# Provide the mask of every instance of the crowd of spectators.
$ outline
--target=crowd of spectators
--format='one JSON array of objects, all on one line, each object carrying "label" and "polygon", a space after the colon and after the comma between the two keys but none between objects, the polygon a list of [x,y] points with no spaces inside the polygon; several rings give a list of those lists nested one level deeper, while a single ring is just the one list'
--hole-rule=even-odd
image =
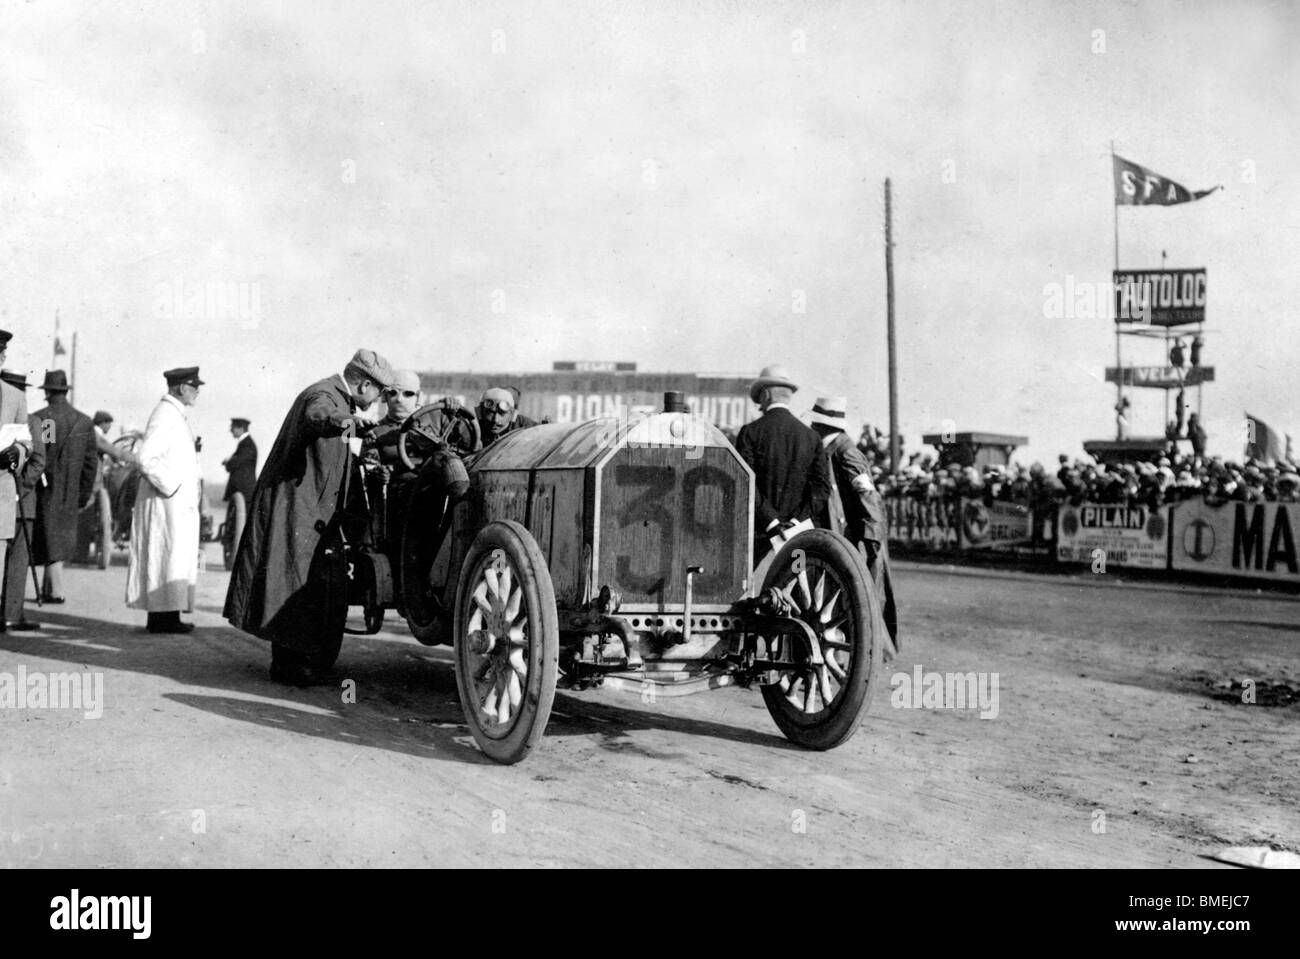
[{"label": "crowd of spectators", "polygon": [[1300,502],[1300,471],[1290,459],[1269,465],[1249,458],[1239,462],[1216,456],[1199,456],[1174,449],[1158,460],[1105,464],[1061,455],[1053,471],[1041,464],[975,467],[941,466],[934,452],[918,452],[904,458],[906,464],[895,477],[890,474],[888,440],[867,427],[858,445],[870,462],[877,487],[890,505],[891,518],[922,528],[951,526],[962,498],[1017,504],[1038,511],[1087,502],[1155,508],[1198,497],[1211,506],[1234,502]]}]

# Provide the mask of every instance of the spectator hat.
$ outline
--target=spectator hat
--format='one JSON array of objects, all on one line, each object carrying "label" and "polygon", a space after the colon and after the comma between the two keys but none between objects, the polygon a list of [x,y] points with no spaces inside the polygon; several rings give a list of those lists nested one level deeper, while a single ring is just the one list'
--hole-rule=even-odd
[{"label": "spectator hat", "polygon": [[247,429],[250,424],[250,419],[239,417],[235,417],[230,419],[231,427],[238,426]]},{"label": "spectator hat", "polygon": [[0,380],[14,387],[25,390],[29,388],[25,374],[23,374],[7,370],[0,371],[0,372]]},{"label": "spectator hat", "polygon": [[41,388],[46,391],[51,392],[67,392],[72,387],[68,380],[66,371],[60,370],[48,370]]},{"label": "spectator hat", "polygon": [[106,423],[110,424],[114,421],[112,414],[104,410],[97,410],[92,419],[93,425],[100,426]]},{"label": "spectator hat", "polygon": [[845,428],[847,404],[847,398],[843,396],[818,397],[810,415],[810,423],[818,423],[841,430]]},{"label": "spectator hat", "polygon": [[798,387],[790,378],[788,372],[784,366],[779,364],[774,364],[766,367],[761,371],[757,379],[751,384],[749,393],[752,401],[757,402],[760,390],[770,387],[784,387],[796,392]]}]

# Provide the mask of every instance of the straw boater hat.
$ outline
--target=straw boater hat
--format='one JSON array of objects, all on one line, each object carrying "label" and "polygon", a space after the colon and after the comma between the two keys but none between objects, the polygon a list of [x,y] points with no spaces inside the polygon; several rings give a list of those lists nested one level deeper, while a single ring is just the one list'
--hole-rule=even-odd
[{"label": "straw boater hat", "polygon": [[757,379],[751,384],[750,391],[751,400],[758,403],[758,395],[761,390],[768,387],[784,387],[796,392],[798,387],[790,378],[785,367],[779,364],[774,364],[766,367],[761,371]]},{"label": "straw boater hat", "polygon": [[845,429],[847,402],[847,398],[842,396],[834,397],[818,397],[810,415],[810,422],[814,424],[818,423],[841,430]]}]

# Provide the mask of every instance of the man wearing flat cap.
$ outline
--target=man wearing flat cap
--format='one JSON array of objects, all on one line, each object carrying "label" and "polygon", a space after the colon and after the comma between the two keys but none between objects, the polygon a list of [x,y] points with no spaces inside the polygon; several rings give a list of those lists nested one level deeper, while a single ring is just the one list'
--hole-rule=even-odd
[{"label": "man wearing flat cap", "polygon": [[168,389],[151,414],[137,456],[141,481],[133,508],[126,598],[128,607],[147,610],[147,630],[152,633],[185,634],[195,627],[181,620],[180,613],[192,611],[200,545],[201,472],[197,454],[198,444],[189,425],[187,411],[197,400],[202,381],[197,366],[167,370],[164,374]]},{"label": "man wearing flat cap", "polygon": [[288,412],[256,484],[227,592],[224,615],[235,627],[272,642],[271,679],[304,687],[330,681],[329,672],[340,650],[347,609],[347,576],[343,558],[341,526],[359,426],[356,413],[372,406],[397,379],[388,361],[373,351],[361,349],[350,360],[342,373],[322,379],[299,394]]},{"label": "man wearing flat cap", "polygon": [[821,515],[831,491],[828,463],[817,434],[795,417],[789,407],[793,394],[798,388],[781,365],[773,365],[765,368],[751,386],[750,397],[764,412],[760,418],[741,426],[735,448],[755,472],[755,561],[770,550],[769,540],[786,526]]},{"label": "man wearing flat cap", "polygon": [[870,467],[865,457],[845,432],[847,413],[847,397],[818,397],[809,418],[811,427],[818,435],[827,454],[833,486],[826,508],[818,518],[818,525],[841,532],[863,555],[882,603],[883,614],[892,642],[891,654],[897,652],[897,617],[887,555],[888,533],[884,502],[871,477]]},{"label": "man wearing flat cap", "polygon": [[45,483],[38,487],[36,536],[33,545],[33,563],[46,567],[42,588],[43,602],[57,605],[66,601],[61,577],[63,562],[75,555],[79,511],[90,503],[100,464],[91,417],[73,408],[66,398],[71,387],[64,370],[49,370],[41,386],[48,405],[35,413],[46,448]]},{"label": "man wearing flat cap", "polygon": [[249,432],[250,421],[245,418],[232,418],[230,432],[236,443],[234,452],[221,463],[229,473],[228,481],[222,500],[228,503],[236,492],[242,494],[246,503],[250,503],[256,482],[257,447]]}]

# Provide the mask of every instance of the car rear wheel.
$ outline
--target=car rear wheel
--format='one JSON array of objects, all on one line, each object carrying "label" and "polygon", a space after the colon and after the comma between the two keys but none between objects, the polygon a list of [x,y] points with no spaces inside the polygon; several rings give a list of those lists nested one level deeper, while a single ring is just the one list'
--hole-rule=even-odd
[{"label": "car rear wheel", "polygon": [[531,533],[514,521],[491,522],[477,535],[462,565],[455,608],[454,637],[457,687],[470,731],[483,753],[500,763],[513,764],[525,758],[543,734],[552,708],[558,673],[558,618],[551,579],[543,556]]},{"label": "car rear wheel", "polygon": [[885,631],[881,605],[861,557],[843,537],[826,530],[815,529],[794,536],[774,559],[764,581],[764,592],[773,587],[780,590],[791,607],[791,615],[807,624],[818,642],[822,663],[809,655],[802,642],[790,635],[779,637],[785,659],[800,663],[797,668],[778,673],[777,681],[762,688],[763,699],[778,728],[788,739],[805,748],[824,750],[839,746],[853,735],[863,718],[882,667],[882,653]]}]

